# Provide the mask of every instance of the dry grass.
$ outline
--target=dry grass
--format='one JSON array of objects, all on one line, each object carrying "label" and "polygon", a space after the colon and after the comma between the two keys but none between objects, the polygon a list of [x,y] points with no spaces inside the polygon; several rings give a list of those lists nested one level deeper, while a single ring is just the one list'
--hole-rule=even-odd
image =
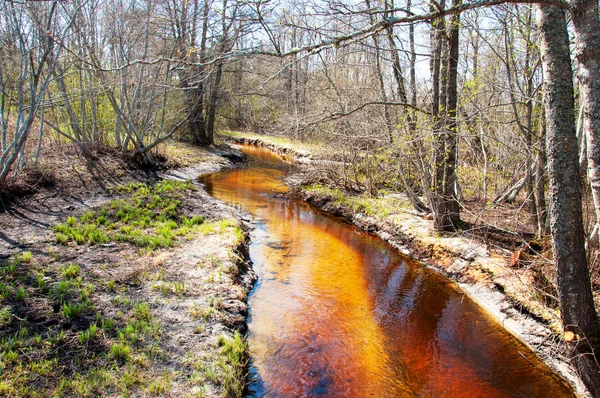
[{"label": "dry grass", "polygon": [[[98,145],[93,146],[91,150],[97,159],[92,160],[84,156],[75,144],[44,143],[40,155],[37,166],[34,168],[33,149],[27,151],[25,167],[16,174],[11,175],[7,183],[0,187],[0,199],[6,202],[45,190],[60,190],[61,195],[86,195],[92,193],[97,193],[124,183],[135,181],[145,181],[148,177],[148,172],[142,165],[127,157],[123,158],[117,150],[108,146]],[[207,149],[184,143],[168,140],[159,145],[151,151],[151,156],[157,164],[158,169],[172,169],[207,163],[226,164],[226,160],[213,154]]]}]

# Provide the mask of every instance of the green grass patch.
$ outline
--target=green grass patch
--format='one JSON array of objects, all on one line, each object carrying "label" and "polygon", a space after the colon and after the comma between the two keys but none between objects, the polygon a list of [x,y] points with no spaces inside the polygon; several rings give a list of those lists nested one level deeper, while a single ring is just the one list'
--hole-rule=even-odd
[{"label": "green grass patch", "polygon": [[79,276],[80,270],[80,266],[76,264],[68,264],[63,267],[60,271],[61,276],[62,276],[67,279],[74,279]]},{"label": "green grass patch", "polygon": [[55,302],[59,304],[64,304],[76,300],[80,295],[79,282],[72,280],[62,280],[54,283],[50,291],[50,297]]},{"label": "green grass patch", "polygon": [[14,297],[16,301],[21,301],[28,297],[29,295],[27,291],[24,286],[20,286],[16,289]]},{"label": "green grass patch", "polygon": [[211,295],[208,305],[204,307],[199,306],[196,302],[189,310],[189,315],[194,319],[201,319],[205,321],[212,319],[217,319],[221,317],[221,310],[223,305],[223,301],[221,297],[216,298]]},{"label": "green grass patch", "polygon": [[0,328],[3,328],[7,325],[12,321],[12,312],[11,308],[7,306],[0,309]]},{"label": "green grass patch", "polygon": [[150,313],[150,308],[148,304],[146,303],[134,303],[133,310],[133,314],[136,319],[148,321],[152,319],[152,317]]},{"label": "green grass patch", "polygon": [[239,222],[234,219],[225,218],[209,222],[206,222],[199,227],[199,233],[204,235],[215,234],[220,234],[233,233],[235,237],[234,244],[235,245],[241,244],[245,242],[246,236],[239,224]]},{"label": "green grass patch", "polygon": [[187,290],[184,282],[159,280],[151,283],[152,289],[160,291],[163,295],[167,296],[172,295],[181,296],[185,296]]},{"label": "green grass patch", "polygon": [[320,185],[312,185],[302,188],[308,192],[314,192],[332,199],[337,205],[351,209],[355,213],[370,216],[374,216],[384,218],[392,214],[397,213],[401,209],[407,209],[411,208],[410,202],[406,199],[395,196],[384,196],[376,198],[369,196],[365,194],[361,195],[352,195],[340,189],[328,187]]},{"label": "green grass patch", "polygon": [[171,387],[173,376],[165,371],[162,376],[156,379],[149,384],[147,388],[147,391],[150,395],[159,396],[169,395],[171,391]]},{"label": "green grass patch", "polygon": [[63,304],[60,312],[67,318],[71,320],[78,318],[82,313],[91,307],[91,305],[87,300],[82,302],[74,303],[67,303]]},{"label": "green grass patch", "polygon": [[178,237],[185,236],[198,231],[198,227],[204,223],[204,216],[187,217],[182,212],[182,201],[186,192],[196,189],[191,181],[165,180],[153,185],[135,183],[117,187],[112,191],[127,197],[113,200],[96,211],[88,211],[77,219],[74,215],[67,218],[66,222],[53,227],[55,239],[58,244],[68,245],[72,242],[78,245],[88,244],[92,245],[113,242],[127,242],[141,248],[155,249],[173,247]]},{"label": "green grass patch", "polygon": [[220,377],[220,381],[222,385],[226,396],[236,397],[241,397],[243,393],[244,388],[245,371],[247,363],[247,342],[237,330],[231,338],[223,335],[219,337],[218,342],[219,348],[219,357],[217,360],[217,368],[219,368]]},{"label": "green grass patch", "polygon": [[160,358],[159,342],[161,335],[159,324],[152,317],[148,303],[135,302],[126,297],[119,304],[120,318],[103,315],[102,311],[111,313],[118,308],[110,307],[112,302],[104,303],[97,313],[94,300],[95,286],[103,286],[100,280],[90,279],[84,268],[77,264],[55,262],[24,265],[33,261],[22,253],[0,264],[0,390],[0,396],[30,397],[69,396],[87,397],[145,395],[152,378],[148,373],[151,358]]},{"label": "green grass patch", "polygon": [[22,253],[21,258],[21,262],[24,263],[29,263],[32,259],[32,255],[31,251],[26,251]]},{"label": "green grass patch", "polygon": [[121,342],[117,342],[112,345],[109,352],[111,357],[117,360],[125,362],[129,360],[131,356],[131,347],[126,343]]},{"label": "green grass patch", "polygon": [[79,342],[82,344],[86,344],[88,343],[96,337],[98,328],[96,324],[92,324],[87,330],[81,332],[79,336]]},{"label": "green grass patch", "polygon": [[101,328],[106,332],[110,332],[114,330],[115,330],[115,323],[114,319],[110,318],[105,318],[101,320]]},{"label": "green grass patch", "polygon": [[[74,252],[53,247],[55,251],[48,250],[49,256],[32,256],[31,252],[21,252],[0,264],[0,388],[0,396],[76,396],[80,397],[169,395],[175,379],[181,384],[181,373],[162,372],[165,362],[176,361],[162,343],[164,338],[154,305],[141,301],[143,297],[129,290],[129,280],[121,281],[119,273],[110,275],[91,271],[106,271],[104,264],[98,265],[99,269],[79,258],[71,260]],[[207,221],[200,215],[193,216],[184,212],[184,205],[194,187],[191,182],[165,181],[154,185],[134,184],[116,188],[115,193],[121,195],[101,207],[67,219],[52,229],[56,242],[70,246],[122,242],[149,250],[177,245],[179,240],[200,234],[227,234],[228,242],[232,236],[240,242],[246,238],[235,219]],[[243,369],[236,373],[244,358],[236,359],[235,335],[212,346],[206,358],[210,365],[216,391],[223,396],[238,396],[243,390]],[[182,279],[165,280],[164,270],[157,270],[160,289],[170,296],[162,301],[176,300],[175,296],[192,296]],[[189,311],[193,318],[221,317],[222,298],[212,298],[207,313]],[[122,265],[131,258],[123,256]],[[194,333],[195,323],[188,332]]]},{"label": "green grass patch", "polygon": [[13,279],[17,272],[18,267],[21,263],[21,257],[15,254],[12,259],[4,262],[0,268],[0,274],[6,279]]}]

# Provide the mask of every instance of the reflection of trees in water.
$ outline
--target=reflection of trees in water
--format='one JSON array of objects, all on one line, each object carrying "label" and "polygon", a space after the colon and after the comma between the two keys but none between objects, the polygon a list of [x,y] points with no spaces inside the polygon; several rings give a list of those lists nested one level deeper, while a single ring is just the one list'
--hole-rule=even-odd
[{"label": "reflection of trees in water", "polygon": [[[249,342],[265,348],[251,373],[256,379],[251,386],[257,395],[294,396],[404,396],[459,394],[474,396],[514,395],[523,392],[533,395],[555,395],[562,390],[553,379],[536,370],[516,350],[521,347],[506,337],[475,304],[446,279],[401,255],[384,242],[301,202],[264,193],[264,189],[272,189],[274,178],[266,168],[231,171],[224,179],[215,178],[208,187],[227,200],[232,200],[264,219],[264,236],[257,237],[261,267],[270,276],[261,281],[260,291],[253,298],[253,322],[262,322],[262,326],[253,323],[251,330],[260,330],[260,337],[255,333]],[[252,338],[267,340],[253,343]]]}]

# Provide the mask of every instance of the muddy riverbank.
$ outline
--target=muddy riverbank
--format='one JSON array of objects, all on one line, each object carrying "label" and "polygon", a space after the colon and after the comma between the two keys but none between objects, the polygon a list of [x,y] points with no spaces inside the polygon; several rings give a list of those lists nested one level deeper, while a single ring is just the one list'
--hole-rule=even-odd
[{"label": "muddy riverbank", "polygon": [[168,167],[152,172],[132,168],[109,156],[96,165],[90,165],[76,155],[63,156],[54,166],[53,183],[31,195],[10,198],[0,216],[0,337],[2,341],[0,365],[0,396],[204,396],[242,396],[245,386],[247,295],[256,277],[248,263],[245,244],[248,229],[240,223],[241,213],[208,196],[194,180],[198,175],[236,167],[229,159],[240,154],[225,148],[207,151],[178,144],[170,151],[186,160],[182,167]]}]

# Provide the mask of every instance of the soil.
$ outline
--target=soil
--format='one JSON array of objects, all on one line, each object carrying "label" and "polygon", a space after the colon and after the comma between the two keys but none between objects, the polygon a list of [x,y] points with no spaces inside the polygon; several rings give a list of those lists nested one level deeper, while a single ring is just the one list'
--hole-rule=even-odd
[{"label": "soil", "polygon": [[[188,217],[203,216],[206,223],[232,219],[232,226],[181,238],[174,246],[166,249],[143,250],[127,242],[110,242],[102,244],[57,244],[51,227],[73,216],[78,217],[122,195],[109,188],[134,182],[153,183],[162,179],[193,180],[200,175],[233,167],[244,156],[227,146],[205,151],[179,143],[170,145],[169,152],[182,155],[188,160],[164,162],[162,169],[146,170],[122,159],[115,153],[106,149],[93,164],[68,148],[54,149],[41,166],[43,178],[32,174],[24,176],[10,186],[2,187],[3,208],[0,212],[0,266],[4,266],[3,282],[25,285],[24,298],[17,299],[12,289],[0,301],[0,309],[8,309],[13,319],[3,320],[0,339],[21,339],[17,360],[6,359],[4,345],[0,362],[0,396],[28,396],[34,393],[87,396],[155,395],[168,396],[242,396],[246,373],[233,363],[226,340],[233,340],[236,331],[244,335],[247,310],[246,297],[256,279],[235,229],[247,230],[240,220],[246,216],[210,197],[197,183],[197,189],[186,192],[182,200],[183,213]],[[42,272],[50,293],[62,282],[78,284],[81,291],[90,286],[93,311],[85,312],[74,320],[64,316],[61,309],[31,281]],[[119,360],[112,359],[112,347],[125,339],[119,334],[103,329],[86,344],[81,344],[81,335],[91,327],[108,319],[115,320],[114,330],[124,330],[138,321],[145,328],[129,339],[133,351]],[[77,264],[77,278],[70,281],[63,276],[68,264]],[[19,262],[16,272],[7,276],[8,264],[15,259],[26,258],[29,251],[32,258]],[[150,314],[140,316],[135,303],[146,304]],[[34,346],[35,336],[41,336],[48,345]],[[238,352],[243,367],[247,352]],[[98,372],[109,372],[99,382]],[[41,364],[50,364],[50,369],[40,370]]]},{"label": "soil", "polygon": [[156,181],[162,178],[168,178],[181,180],[194,179],[200,175],[214,172],[235,166],[230,157],[243,162],[243,154],[229,147],[213,148],[209,150],[203,150],[184,143],[172,143],[155,157],[162,158],[163,162],[157,168],[149,169],[144,168],[132,161],[125,161],[116,150],[105,147],[98,148],[95,152],[99,160],[92,161],[84,157],[72,146],[49,146],[42,152],[40,165],[35,169],[27,170],[12,183],[0,187],[0,259],[9,257],[11,249],[30,246],[44,239],[49,227],[64,219],[73,211],[96,207],[110,199],[110,188],[134,182]]}]

